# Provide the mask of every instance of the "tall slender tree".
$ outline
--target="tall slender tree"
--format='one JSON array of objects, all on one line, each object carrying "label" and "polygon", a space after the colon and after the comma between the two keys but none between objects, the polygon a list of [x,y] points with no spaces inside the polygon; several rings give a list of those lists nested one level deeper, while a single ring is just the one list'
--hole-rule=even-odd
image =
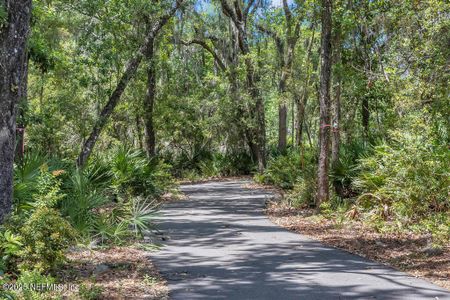
[{"label": "tall slender tree", "polygon": [[[262,31],[268,34],[274,39],[277,51],[278,61],[278,66],[280,70],[280,76],[278,82],[278,95],[279,99],[278,108],[278,150],[281,152],[285,152],[287,145],[287,118],[288,114],[287,107],[287,92],[288,82],[291,76],[294,59],[294,55],[296,44],[300,36],[300,25],[303,20],[302,16],[294,17],[291,10],[288,5],[287,0],[283,0],[283,9],[285,20],[285,32],[283,36],[278,35],[276,31],[270,29],[260,25],[257,27]],[[300,4],[304,5],[304,1]]]},{"label": "tall slender tree", "polygon": [[[332,147],[331,152],[331,167],[336,168],[339,163],[339,154],[341,141],[340,140],[340,133],[341,111],[341,88],[342,84],[341,51],[341,41],[342,37],[340,22],[335,22],[334,26],[333,43],[333,63],[336,68],[333,73],[333,86],[332,93],[333,91],[332,108],[332,130],[331,143]],[[333,181],[334,187],[337,194],[342,197],[343,195],[342,182]]]},{"label": "tall slender tree", "polygon": [[301,146],[303,133],[303,128],[305,117],[305,110],[309,96],[308,91],[311,79],[311,74],[313,71],[311,67],[311,61],[312,51],[315,40],[315,29],[316,23],[312,22],[310,29],[312,30],[312,34],[310,38],[307,43],[307,52],[305,60],[305,69],[306,79],[303,84],[303,88],[301,93],[298,91],[294,92],[294,100],[296,108],[295,129],[295,144],[298,148]]},{"label": "tall slender tree", "polygon": [[266,136],[265,113],[264,102],[258,86],[260,79],[256,69],[255,63],[250,54],[249,36],[247,23],[250,12],[257,7],[254,0],[249,1],[245,7],[238,1],[234,1],[231,5],[228,0],[221,0],[221,4],[223,13],[232,20],[237,32],[237,37],[236,41],[239,47],[241,54],[244,55],[244,61],[246,69],[246,82],[248,93],[253,101],[253,107],[250,111],[254,111],[254,123],[255,129],[253,130],[255,133],[254,137],[257,153],[258,170],[261,174],[264,170],[266,165]]},{"label": "tall slender tree", "polygon": [[329,181],[328,177],[329,161],[330,127],[330,87],[331,77],[332,55],[332,0],[322,0],[322,16],[321,51],[321,66],[319,94],[320,116],[319,143],[318,181],[318,189],[316,202],[317,208],[323,202],[329,200]]},{"label": "tall slender tree", "polygon": [[175,13],[184,1],[182,0],[177,0],[175,6],[157,20],[148,32],[144,42],[135,55],[127,63],[126,68],[113,92],[109,98],[108,102],[103,108],[88,138],[85,142],[79,155],[77,161],[77,165],[82,168],[87,162],[98,139],[102,130],[118,103],[125,89],[130,81],[135,75],[138,68],[142,60],[148,53],[150,48],[153,47],[153,42],[156,35]]},{"label": "tall slender tree", "polygon": [[155,55],[154,43],[155,39],[154,38],[150,40],[149,48],[146,56],[148,64],[147,71],[147,89],[146,94],[144,100],[144,120],[145,142],[144,144],[146,153],[148,158],[155,156],[156,141],[153,118],[154,108],[156,93],[156,75],[155,60],[154,53]]}]

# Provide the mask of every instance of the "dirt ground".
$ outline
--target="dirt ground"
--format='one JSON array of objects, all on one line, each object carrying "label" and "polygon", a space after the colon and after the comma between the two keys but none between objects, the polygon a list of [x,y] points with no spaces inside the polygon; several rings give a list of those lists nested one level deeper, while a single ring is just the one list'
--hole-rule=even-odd
[{"label": "dirt ground", "polygon": [[[130,299],[156,299],[161,300],[168,299],[168,289],[165,281],[161,277],[149,258],[149,252],[129,246],[130,247],[117,247],[101,250],[84,250],[80,249],[72,251],[67,255],[69,262],[65,269],[61,271],[60,277],[62,277],[64,282],[75,284],[79,287],[83,286],[99,294],[95,299],[115,300]],[[76,291],[63,296],[68,299],[81,299]]]}]

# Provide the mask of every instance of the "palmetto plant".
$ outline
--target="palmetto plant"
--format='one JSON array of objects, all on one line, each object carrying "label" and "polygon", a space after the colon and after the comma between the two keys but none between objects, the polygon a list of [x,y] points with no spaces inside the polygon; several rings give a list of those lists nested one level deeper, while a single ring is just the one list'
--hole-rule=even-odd
[{"label": "palmetto plant", "polygon": [[67,196],[62,203],[62,210],[66,216],[68,216],[72,224],[78,231],[84,235],[88,235],[93,231],[95,222],[97,217],[95,210],[110,201],[104,194],[102,187],[95,186],[90,180],[90,176],[88,172],[80,170],[76,170],[71,174]]},{"label": "palmetto plant", "polygon": [[16,166],[14,176],[14,198],[15,208],[20,210],[30,207],[30,202],[32,198],[32,195],[38,191],[38,179],[40,174],[40,170],[42,166],[48,163],[48,158],[38,153],[26,153],[21,163]]},{"label": "palmetto plant", "polygon": [[124,219],[129,225],[133,230],[136,236],[143,236],[145,231],[151,229],[153,220],[157,215],[158,207],[158,203],[154,200],[144,199],[140,197],[136,197],[130,201],[128,209],[128,213]]}]

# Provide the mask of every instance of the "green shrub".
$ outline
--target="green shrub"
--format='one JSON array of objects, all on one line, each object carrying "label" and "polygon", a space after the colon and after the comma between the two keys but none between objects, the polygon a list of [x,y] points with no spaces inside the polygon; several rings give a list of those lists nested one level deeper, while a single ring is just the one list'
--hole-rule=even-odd
[{"label": "green shrub", "polygon": [[292,189],[295,183],[302,175],[301,158],[299,152],[291,152],[286,155],[279,156],[275,158],[268,162],[268,165],[262,176],[257,178],[261,183],[274,185],[283,189]]},{"label": "green shrub", "polygon": [[292,206],[297,207],[309,207],[314,205],[317,191],[317,185],[316,168],[310,167],[303,172],[302,176],[298,178],[294,184],[292,189],[287,193],[286,198]]},{"label": "green shrub", "polygon": [[220,166],[221,161],[218,159],[213,159],[209,160],[203,161],[199,163],[199,173],[200,173],[202,177],[217,177],[221,175],[221,164]]},{"label": "green shrub", "polygon": [[81,284],[79,288],[79,293],[80,299],[85,300],[93,300],[100,299],[103,289],[99,286],[93,285],[89,285]]},{"label": "green shrub", "polygon": [[449,195],[450,179],[450,153],[445,145],[436,145],[423,129],[422,134],[412,134],[404,131],[391,133],[394,139],[389,143],[385,142],[375,147],[372,155],[360,160],[360,170],[354,185],[361,193],[357,204],[366,211],[384,218],[390,218],[399,221],[403,224],[413,223],[429,216],[430,213],[444,212],[450,209]]},{"label": "green shrub", "polygon": [[42,272],[54,271],[58,265],[64,261],[64,250],[75,243],[76,233],[68,222],[60,216],[59,212],[51,208],[41,207],[36,209],[20,230],[20,233],[23,239],[23,247],[19,255],[21,260],[20,268],[23,270],[36,270]]},{"label": "green shrub", "polygon": [[186,169],[188,170],[183,170],[180,175],[181,178],[185,180],[192,181],[196,181],[202,179],[202,177],[197,170],[193,169]]},{"label": "green shrub", "polygon": [[211,158],[201,161],[198,164],[199,173],[200,173],[202,177],[233,176],[244,175],[248,175],[253,171],[254,167],[251,158],[248,154],[244,153],[231,153],[224,155],[220,153],[214,153],[216,154],[211,154]]},{"label": "green shrub", "polygon": [[353,181],[357,177],[359,169],[358,168],[359,159],[365,156],[367,157],[369,148],[362,143],[357,143],[355,142],[350,144],[344,144],[340,147],[339,160],[334,166],[331,166],[330,182],[333,184],[334,190],[339,197],[344,198],[350,198],[356,196],[356,191],[354,190]]},{"label": "green shrub", "polygon": [[84,237],[89,237],[92,233],[96,217],[97,210],[110,201],[106,194],[105,187],[95,185],[96,181],[91,179],[96,175],[91,174],[96,170],[90,169],[83,170],[75,170],[70,176],[70,180],[66,183],[65,190],[67,196],[61,203],[61,208],[63,215],[68,217],[68,219],[76,230]]},{"label": "green shrub", "polygon": [[16,210],[16,213],[22,209],[27,209],[34,194],[38,193],[38,183],[41,172],[42,166],[48,165],[49,160],[44,156],[37,153],[26,153],[21,163],[15,166],[14,171],[14,206]]},{"label": "green shrub", "polygon": [[126,238],[130,236],[130,230],[126,221],[122,220],[122,216],[123,212],[118,214],[117,211],[121,209],[115,209],[115,210],[103,212],[98,214],[95,219],[93,225],[91,235],[92,233],[92,238],[98,238],[102,244],[108,243],[112,243],[121,244]]},{"label": "green shrub", "polygon": [[40,287],[57,283],[54,277],[43,275],[37,270],[33,270],[31,271],[22,271],[16,282],[16,283],[25,287],[21,292],[17,292],[19,299],[30,300],[42,300],[57,299],[57,297],[51,295],[52,291],[50,289],[46,290]]},{"label": "green shrub", "polygon": [[13,269],[17,265],[17,261],[23,247],[23,238],[19,235],[13,233],[7,228],[0,236],[0,247],[1,259],[0,272],[5,273],[9,270]]},{"label": "green shrub", "polygon": [[[295,183],[307,173],[311,171],[305,170],[306,166],[312,166],[316,164],[314,151],[306,151],[302,153],[298,150],[289,152],[287,155],[278,156],[269,161],[266,169],[263,174],[255,178],[259,183],[271,184],[284,189],[290,189],[294,188]],[[306,176],[310,176],[308,173]]]},{"label": "green shrub", "polygon": [[14,210],[9,222],[16,227],[20,227],[24,220],[38,207],[59,207],[61,203],[66,197],[66,191],[65,186],[71,170],[70,165],[57,159],[49,159],[44,155],[33,153],[26,154],[20,164],[15,166],[14,179],[14,199],[13,206]]},{"label": "green shrub", "polygon": [[145,200],[141,198],[134,198],[126,207],[127,211],[125,215],[124,221],[132,228],[136,236],[140,236],[143,237],[144,231],[148,230],[152,225],[152,221],[155,217],[157,210],[158,205],[155,201],[151,201]]},{"label": "green shrub", "polygon": [[[9,300],[13,300],[16,298],[14,292],[3,288],[0,288],[0,299]],[[6,284],[11,284],[11,280],[2,272],[0,276],[0,286],[2,286],[2,287]]]},{"label": "green shrub", "polygon": [[411,226],[412,229],[420,233],[426,232],[432,234],[433,239],[433,243],[437,246],[447,245],[450,241],[450,214],[443,212],[441,213],[437,213],[430,216],[422,220],[418,223]]},{"label": "green shrub", "polygon": [[219,156],[219,164],[220,174],[223,176],[231,176],[244,175],[248,175],[255,171],[255,165],[250,157],[251,156],[244,152],[239,152],[237,153],[230,153],[224,156]]},{"label": "green shrub", "polygon": [[111,169],[113,176],[112,184],[118,193],[129,194],[132,196],[156,196],[162,194],[165,190],[173,185],[173,180],[169,172],[170,166],[157,159],[148,160],[143,152],[139,150],[134,150],[123,147],[118,147],[111,155],[108,162],[111,166]]}]

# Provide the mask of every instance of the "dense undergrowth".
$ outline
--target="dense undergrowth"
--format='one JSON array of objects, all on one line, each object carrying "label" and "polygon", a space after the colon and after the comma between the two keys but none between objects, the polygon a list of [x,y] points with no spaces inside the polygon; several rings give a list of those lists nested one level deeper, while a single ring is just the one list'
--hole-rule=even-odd
[{"label": "dense undergrowth", "polygon": [[255,172],[256,167],[251,158],[246,152],[228,153],[224,154],[219,152],[205,151],[199,151],[191,156],[181,155],[175,157],[168,156],[166,159],[171,161],[173,175],[179,178],[186,180],[193,181],[205,178],[212,178],[232,176],[250,175]]},{"label": "dense undergrowth", "polygon": [[[450,154],[444,142],[431,132],[428,127],[420,126],[409,132],[394,130],[389,133],[390,140],[378,140],[366,145],[360,144],[346,144],[341,149],[339,163],[333,168],[330,178],[330,190],[332,194],[329,201],[321,204],[320,213],[328,218],[333,218],[339,222],[359,220],[381,232],[412,232],[431,235],[434,246],[441,246],[449,243],[450,229],[450,202],[449,198],[450,174]],[[316,191],[316,153],[309,149],[302,151],[291,151],[285,155],[272,157],[265,172],[254,177],[258,182],[276,186],[286,191],[285,201],[295,207],[313,207]]]},{"label": "dense undergrowth", "polygon": [[[65,253],[71,246],[82,245],[90,247],[106,247],[119,244],[126,244],[141,238],[146,230],[150,229],[158,204],[158,197],[175,184],[168,165],[157,159],[148,160],[143,152],[119,147],[104,156],[93,158],[87,167],[79,170],[70,162],[30,152],[15,167],[15,184],[13,212],[0,228],[0,253],[2,257],[0,268],[1,284],[14,283],[22,287],[32,284],[58,283],[57,270],[65,263]],[[35,290],[9,291],[3,288],[0,297],[8,299],[51,299],[60,297],[50,291],[39,292]],[[83,299],[90,292],[80,288],[80,298]]]}]

